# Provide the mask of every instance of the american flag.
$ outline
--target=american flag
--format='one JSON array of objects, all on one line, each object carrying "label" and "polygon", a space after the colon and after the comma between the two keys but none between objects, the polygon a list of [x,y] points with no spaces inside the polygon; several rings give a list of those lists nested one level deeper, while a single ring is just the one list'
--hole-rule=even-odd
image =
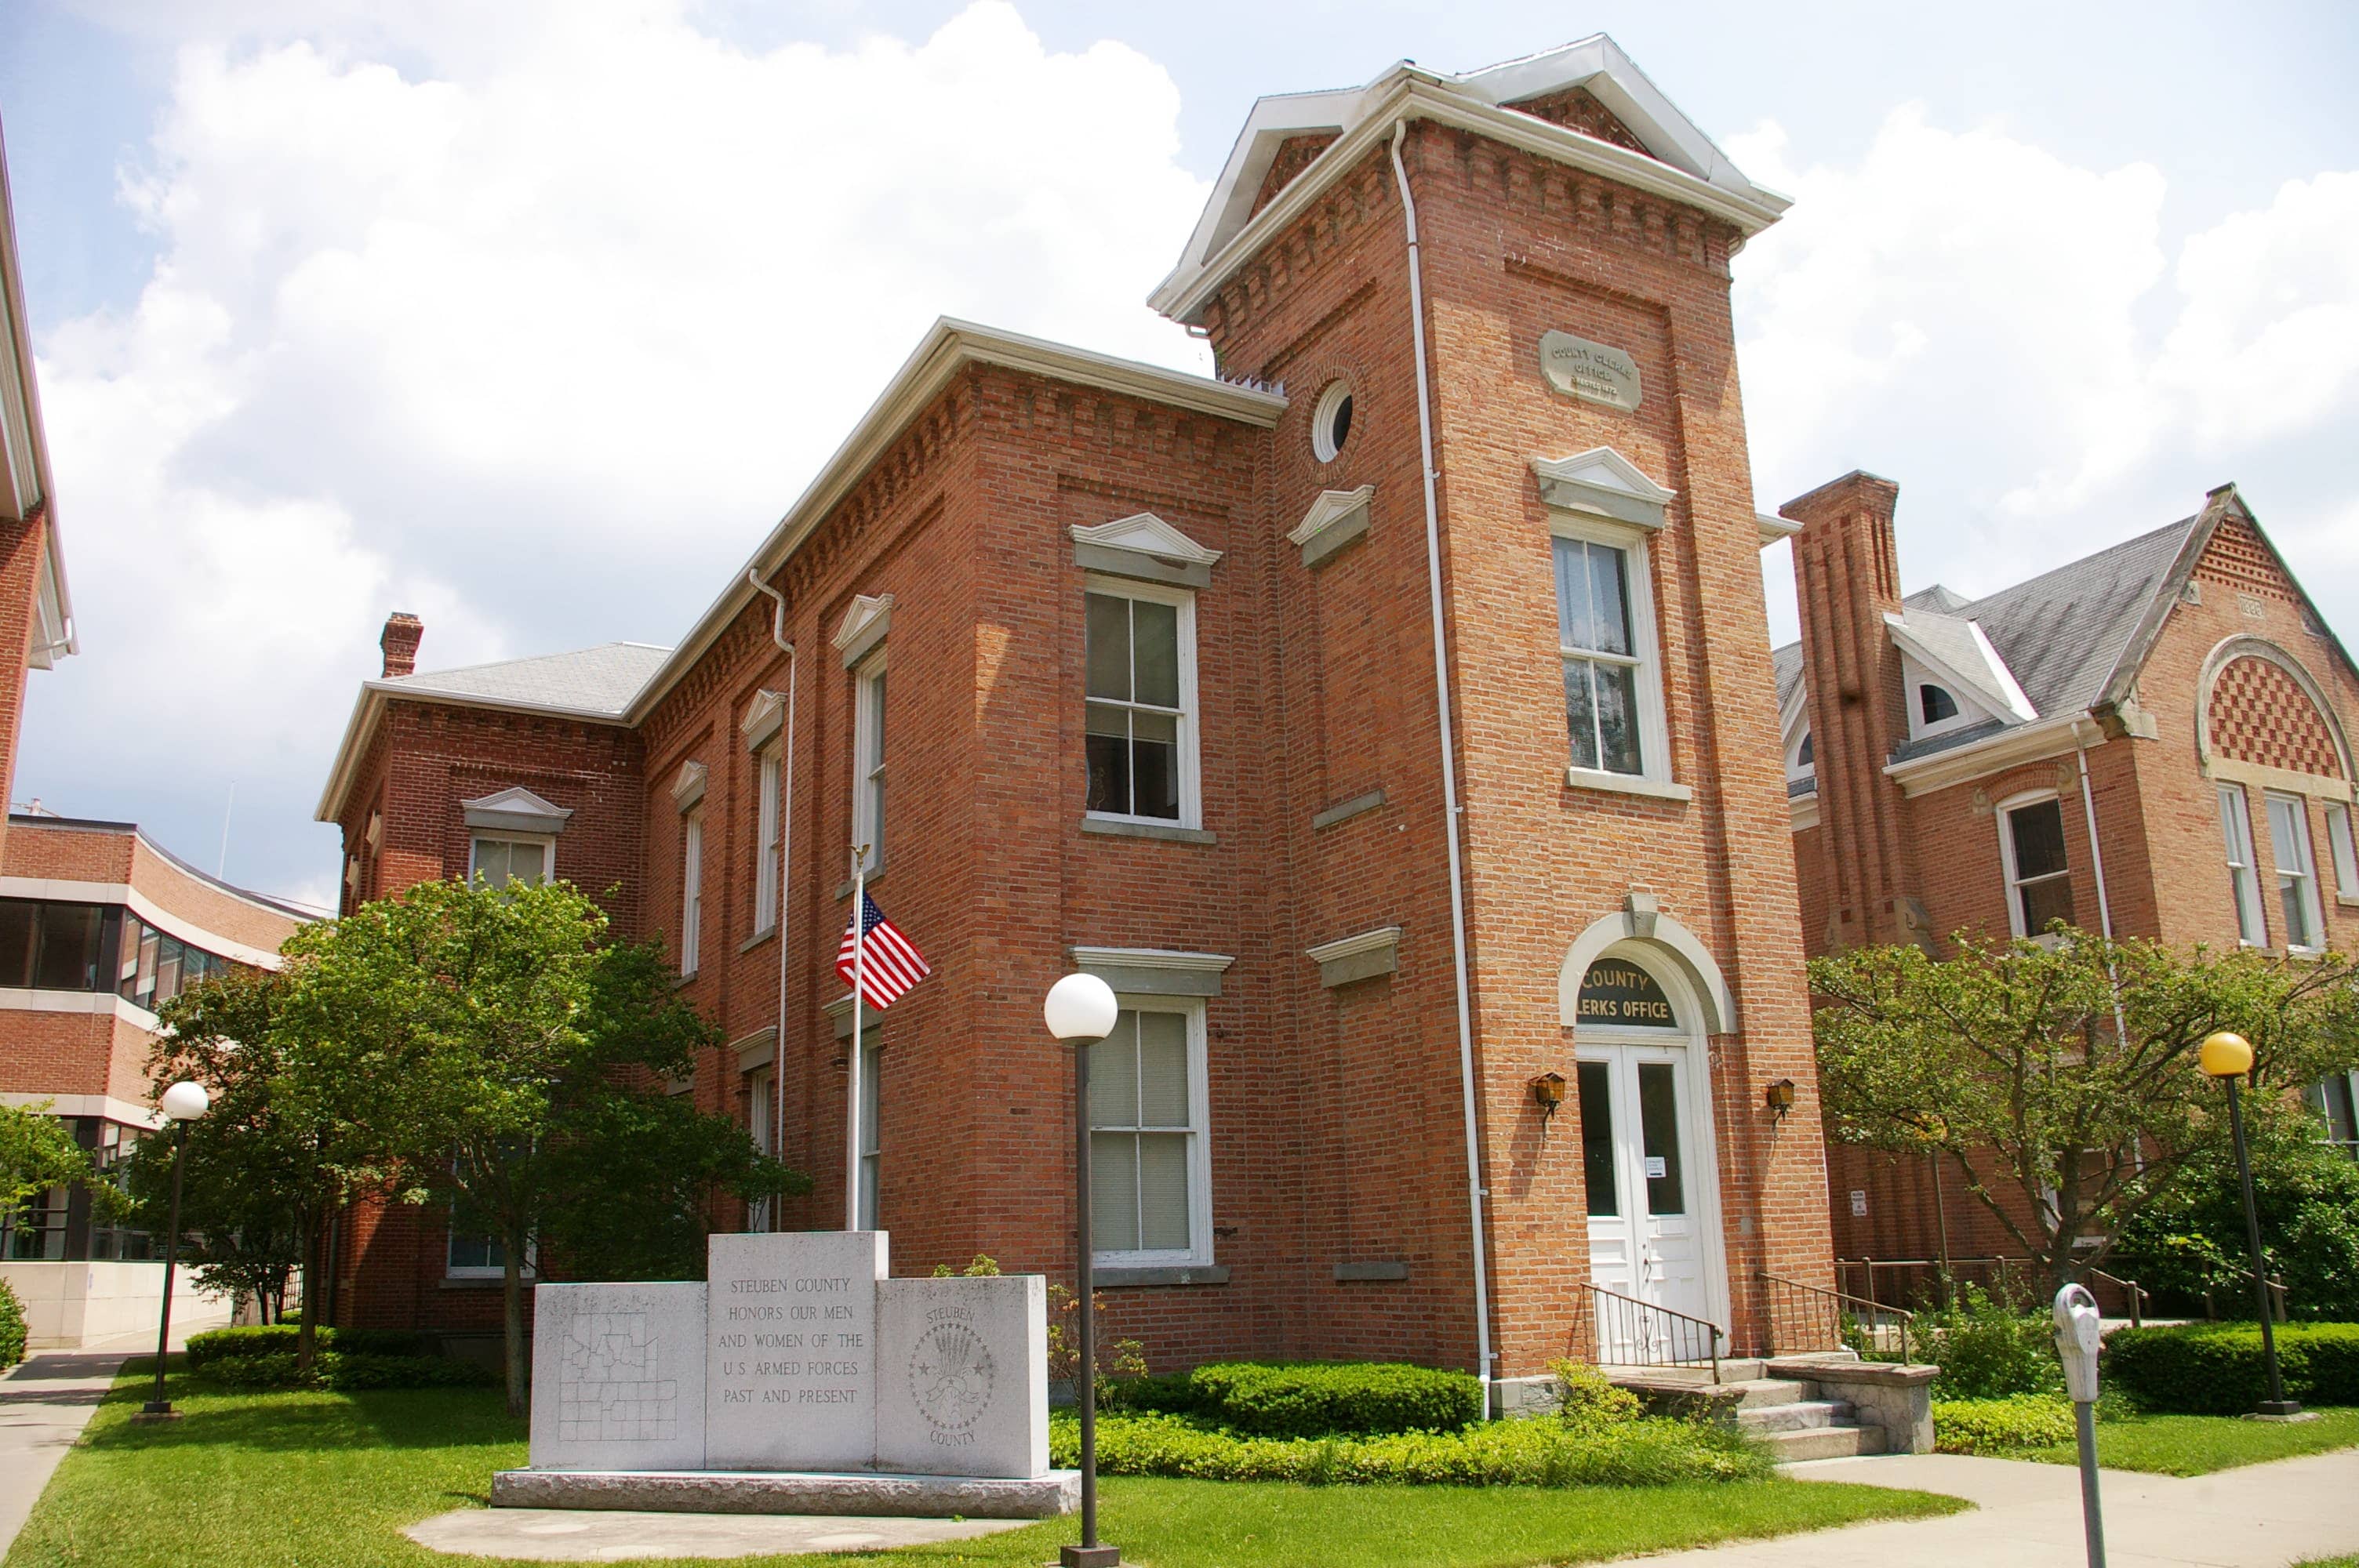
[{"label": "american flag", "polygon": [[[861,996],[864,1005],[882,1011],[931,970],[920,952],[885,917],[876,903],[862,892],[860,918],[865,929],[864,949],[859,970]],[[855,926],[849,922],[837,954],[836,971],[848,986],[854,981]]]}]

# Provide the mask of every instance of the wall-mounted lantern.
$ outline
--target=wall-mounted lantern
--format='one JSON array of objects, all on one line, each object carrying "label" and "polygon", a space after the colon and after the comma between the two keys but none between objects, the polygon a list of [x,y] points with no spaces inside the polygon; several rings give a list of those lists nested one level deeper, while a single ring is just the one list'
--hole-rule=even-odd
[{"label": "wall-mounted lantern", "polygon": [[1792,1078],[1781,1078],[1767,1085],[1765,1093],[1766,1105],[1777,1121],[1782,1123],[1794,1106],[1796,1098],[1796,1086]]},{"label": "wall-mounted lantern", "polygon": [[1542,1137],[1545,1141],[1548,1126],[1561,1107],[1565,1095],[1567,1081],[1560,1073],[1549,1072],[1535,1076],[1528,1081],[1527,1088],[1542,1114]]}]

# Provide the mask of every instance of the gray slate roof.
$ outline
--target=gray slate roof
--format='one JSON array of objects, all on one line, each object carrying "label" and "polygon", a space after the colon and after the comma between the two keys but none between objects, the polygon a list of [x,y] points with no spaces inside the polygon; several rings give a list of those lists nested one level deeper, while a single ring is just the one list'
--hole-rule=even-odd
[{"label": "gray slate roof", "polygon": [[389,678],[375,684],[390,693],[514,704],[619,719],[670,654],[671,649],[618,641],[578,651]]},{"label": "gray slate roof", "polygon": [[[2191,516],[2049,571],[1971,602],[1939,584],[1904,599],[1904,615],[1915,609],[1979,623],[2042,719],[2082,711],[2099,699],[2145,613],[2201,517]],[[1801,647],[1797,642],[1772,651],[1782,706],[1802,678]],[[1988,732],[1980,727],[1909,748],[1913,752],[1942,749]]]}]

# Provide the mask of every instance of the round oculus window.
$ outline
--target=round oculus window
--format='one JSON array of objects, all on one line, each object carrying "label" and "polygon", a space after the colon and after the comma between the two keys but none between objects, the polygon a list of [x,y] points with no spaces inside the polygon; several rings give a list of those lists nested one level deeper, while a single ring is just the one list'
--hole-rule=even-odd
[{"label": "round oculus window", "polygon": [[1321,395],[1314,411],[1312,435],[1314,452],[1321,462],[1332,461],[1343,448],[1352,429],[1354,402],[1350,383],[1339,380],[1330,384]]}]

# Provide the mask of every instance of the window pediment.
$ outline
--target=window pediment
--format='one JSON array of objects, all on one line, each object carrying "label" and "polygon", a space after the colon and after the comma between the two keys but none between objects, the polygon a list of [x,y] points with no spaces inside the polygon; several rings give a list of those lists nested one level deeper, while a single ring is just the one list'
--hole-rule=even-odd
[{"label": "window pediment", "polygon": [[1603,516],[1648,530],[1658,530],[1665,524],[1668,504],[1679,492],[1658,484],[1632,462],[1610,447],[1600,447],[1558,460],[1536,459],[1532,462],[1542,500],[1550,506]]},{"label": "window pediment", "polygon": [[706,765],[697,761],[689,761],[682,763],[670,788],[670,794],[679,810],[686,812],[700,803],[705,795],[708,776]]},{"label": "window pediment", "polygon": [[888,633],[895,602],[893,594],[854,596],[831,641],[842,654],[843,665],[848,668],[857,664]]},{"label": "window pediment", "polygon": [[1371,483],[1351,491],[1323,490],[1299,524],[1286,537],[1301,550],[1304,566],[1315,567],[1368,531],[1369,507],[1375,488]]},{"label": "window pediment", "polygon": [[1210,570],[1224,553],[1200,545],[1172,524],[1152,514],[1144,512],[1100,524],[1073,526],[1069,530],[1075,545],[1075,563],[1085,568],[1198,588],[1210,587]]},{"label": "window pediment", "polygon": [[487,795],[462,801],[466,825],[471,830],[521,833],[534,835],[554,835],[561,832],[574,812],[560,807],[522,786],[513,786]]},{"label": "window pediment", "polygon": [[783,723],[786,703],[784,693],[765,689],[756,692],[749,702],[740,728],[748,750],[759,750],[780,732]]}]

